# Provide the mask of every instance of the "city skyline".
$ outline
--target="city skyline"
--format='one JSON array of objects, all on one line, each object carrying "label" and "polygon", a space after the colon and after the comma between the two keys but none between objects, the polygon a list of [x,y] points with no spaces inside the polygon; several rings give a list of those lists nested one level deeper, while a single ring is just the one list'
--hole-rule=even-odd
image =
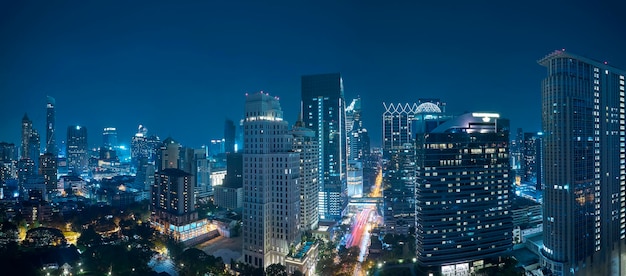
[{"label": "city skyline", "polygon": [[[73,124],[89,127],[90,147],[101,145],[103,127],[117,127],[119,143],[128,145],[139,124],[143,125],[159,137],[176,136],[185,146],[199,147],[213,139],[222,138],[224,121],[228,119],[238,122],[242,117],[245,94],[266,91],[281,98],[286,120],[295,123],[300,107],[300,76],[310,74],[341,73],[345,87],[345,100],[362,97],[364,127],[369,131],[373,146],[381,146],[381,118],[384,103],[416,102],[420,98],[438,98],[445,102],[450,113],[459,114],[465,111],[491,111],[511,119],[511,127],[532,131],[541,131],[540,83],[545,71],[535,61],[556,49],[562,49],[622,68],[626,67],[626,39],[617,28],[626,24],[616,11],[624,9],[624,3],[569,3],[566,13],[560,3],[536,2],[477,5],[472,3],[442,4],[399,3],[393,4],[316,2],[312,3],[212,3],[190,2],[183,6],[165,2],[149,3],[71,3],[3,3],[0,14],[0,37],[5,42],[0,47],[0,89],[3,99],[0,110],[0,141],[20,144],[20,119],[27,113],[37,131],[44,137],[46,120],[46,95],[56,98],[56,130],[62,130]],[[63,138],[55,137],[58,146]]]}]

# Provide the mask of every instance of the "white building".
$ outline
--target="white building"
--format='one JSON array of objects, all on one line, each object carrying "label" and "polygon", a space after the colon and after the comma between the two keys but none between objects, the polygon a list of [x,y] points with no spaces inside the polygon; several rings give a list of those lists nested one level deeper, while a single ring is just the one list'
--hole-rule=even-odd
[{"label": "white building", "polygon": [[288,131],[288,123],[283,120],[283,115],[278,99],[262,92],[246,96],[244,127],[243,172],[244,203],[243,210],[243,258],[245,263],[257,267],[265,268],[274,263],[285,264],[285,258],[289,251],[290,246],[298,244],[300,240],[300,207],[299,168],[300,158],[299,154],[292,151],[292,143],[293,137]]},{"label": "white building", "polygon": [[318,144],[314,131],[304,127],[303,121],[298,121],[293,128],[292,133],[294,137],[293,146],[294,151],[300,153],[300,212],[301,226],[302,230],[314,230],[318,228],[319,222],[319,194],[318,153]]}]

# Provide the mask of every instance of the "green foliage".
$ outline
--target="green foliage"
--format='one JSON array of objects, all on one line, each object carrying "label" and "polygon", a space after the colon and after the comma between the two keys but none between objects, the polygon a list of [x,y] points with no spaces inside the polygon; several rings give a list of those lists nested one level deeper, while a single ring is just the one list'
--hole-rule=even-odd
[{"label": "green foliage", "polygon": [[272,264],[267,267],[265,271],[266,275],[279,276],[288,276],[288,274],[284,265],[276,263],[277,264]]}]

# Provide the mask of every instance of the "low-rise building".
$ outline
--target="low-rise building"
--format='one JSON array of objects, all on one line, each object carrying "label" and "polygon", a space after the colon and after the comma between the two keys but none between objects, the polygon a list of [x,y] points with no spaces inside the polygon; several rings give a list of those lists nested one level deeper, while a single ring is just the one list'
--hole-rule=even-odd
[{"label": "low-rise building", "polygon": [[317,263],[318,251],[318,246],[316,242],[309,241],[302,243],[292,252],[285,257],[285,264],[286,270],[291,276],[297,269],[301,272],[306,276],[315,275],[315,267]]}]

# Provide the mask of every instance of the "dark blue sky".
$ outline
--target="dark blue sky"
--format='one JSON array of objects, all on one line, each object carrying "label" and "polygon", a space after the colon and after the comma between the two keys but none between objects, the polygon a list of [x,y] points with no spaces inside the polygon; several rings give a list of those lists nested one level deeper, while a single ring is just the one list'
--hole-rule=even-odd
[{"label": "dark blue sky", "polygon": [[448,103],[448,112],[495,111],[511,119],[512,128],[521,127],[531,132],[541,128],[540,83],[546,71],[535,61],[554,50],[564,48],[573,53],[608,62],[619,68],[626,69],[626,5],[621,1],[604,2],[590,1],[447,1],[311,1],[66,1],[1,1],[0,9],[0,140],[19,144],[21,118],[26,111],[39,132],[44,136],[46,94],[57,99],[57,140],[65,140],[67,125],[78,124],[88,127],[90,145],[97,146],[102,142],[101,132],[104,126],[118,127],[119,141],[127,143],[140,123],[162,138],[171,136],[186,146],[198,147],[212,139],[222,137],[225,118],[239,120],[242,116],[246,92],[265,91],[280,98],[287,121],[294,123],[299,109],[301,74],[340,72],[343,76],[346,100],[362,95],[365,125],[371,133],[373,145],[380,145],[382,102],[414,102],[421,98],[439,98]]}]

